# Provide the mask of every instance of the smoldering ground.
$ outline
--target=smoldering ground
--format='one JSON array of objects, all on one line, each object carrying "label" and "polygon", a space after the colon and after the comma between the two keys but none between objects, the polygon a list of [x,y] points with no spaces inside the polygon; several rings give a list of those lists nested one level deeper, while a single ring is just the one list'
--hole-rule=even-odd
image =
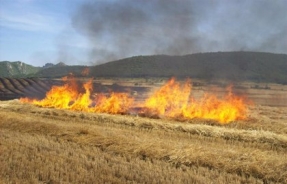
[{"label": "smoldering ground", "polygon": [[91,47],[90,58],[95,63],[100,63],[126,57],[137,55],[167,54],[170,55],[181,55],[199,52],[234,51],[257,51],[281,53],[286,53],[287,43],[287,13],[286,9],[287,5],[287,0],[274,0],[276,1],[264,0],[259,1],[253,0],[182,0],[178,1],[174,0],[154,0],[150,1],[140,0],[115,0],[111,1],[87,1],[79,5],[72,17],[72,25],[75,30],[79,32],[87,38]]}]

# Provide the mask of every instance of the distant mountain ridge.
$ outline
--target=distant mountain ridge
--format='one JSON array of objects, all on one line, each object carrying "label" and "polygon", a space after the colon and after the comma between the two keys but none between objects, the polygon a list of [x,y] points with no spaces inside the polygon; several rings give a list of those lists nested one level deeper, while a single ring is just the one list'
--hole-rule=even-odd
[{"label": "distant mountain ridge", "polygon": [[[217,52],[192,54],[181,56],[158,55],[144,56],[136,56],[122,59],[94,66],[89,66],[90,72],[87,77],[132,77],[136,78],[141,77],[174,77],[184,78],[188,77],[206,80],[217,80],[244,81],[267,82],[272,82],[276,83],[287,84],[287,54],[278,54],[258,52],[247,52],[239,51],[237,52]],[[46,65],[50,67],[40,67],[37,72],[28,74],[28,76],[48,78],[61,77],[72,73],[77,76],[81,76],[81,72],[88,66],[71,66],[60,64],[58,65]],[[0,70],[0,77],[2,73]]]},{"label": "distant mountain ridge", "polygon": [[40,67],[35,67],[19,61],[11,62],[7,61],[4,61],[0,62],[0,77],[25,77],[28,75],[36,74],[40,69]]},{"label": "distant mountain ridge", "polygon": [[67,65],[62,62],[60,62],[56,64],[51,63],[47,63],[42,67],[36,67],[25,63],[20,61],[11,62],[9,61],[0,61],[0,77],[15,78],[36,77],[41,77],[52,78],[61,77],[66,75],[70,73],[81,73],[81,71],[87,66],[71,66]]},{"label": "distant mountain ridge", "polygon": [[88,68],[88,66],[84,66],[78,65],[74,66],[64,65],[59,64],[61,65],[56,64],[58,65],[54,65],[53,67],[45,68],[41,70],[34,75],[34,77],[51,78],[58,78],[66,76],[72,73],[73,75],[77,76],[81,76],[82,71],[86,68]]},{"label": "distant mountain ridge", "polygon": [[173,77],[171,76],[187,78],[186,77],[208,80],[214,80],[223,79],[233,81],[244,81],[267,82],[271,82],[287,84],[287,54],[278,54],[255,52],[215,52],[213,53],[200,53],[181,56],[156,55],[150,56],[136,56],[115,61],[92,67],[90,76],[121,77]]}]

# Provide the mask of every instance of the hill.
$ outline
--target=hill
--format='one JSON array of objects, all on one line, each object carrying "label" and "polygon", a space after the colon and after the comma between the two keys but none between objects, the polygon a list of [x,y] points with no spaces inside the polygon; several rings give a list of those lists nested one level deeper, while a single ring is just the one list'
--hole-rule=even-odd
[{"label": "hill", "polygon": [[40,69],[40,67],[35,67],[31,65],[29,65],[19,61],[11,62],[7,61],[4,61],[0,62],[0,77],[22,77],[33,74],[37,73]]},{"label": "hill", "polygon": [[[148,77],[163,77],[168,78],[174,76],[180,78],[185,78],[187,77],[206,80],[206,81],[221,80],[225,80],[235,82],[241,81],[268,82],[283,84],[287,84],[287,54],[279,54],[256,52],[243,52],[224,52],[191,54],[182,56],[156,55],[148,56],[136,56],[113,61],[103,64],[89,67],[90,71],[89,75],[86,77],[107,77],[120,78],[129,77],[133,78]],[[9,62],[0,62],[0,77],[22,77],[26,76],[31,77],[54,78],[62,77],[72,73],[76,76],[82,76],[82,71],[88,66],[71,66],[60,63],[55,65],[51,64],[43,67],[35,67],[19,62]]]},{"label": "hill", "polygon": [[60,62],[57,64],[48,63],[42,67],[36,67],[19,61],[13,62],[7,61],[3,61],[1,62],[0,63],[0,77],[20,78],[31,77],[36,77],[55,78],[62,77],[67,75],[70,73],[72,73],[79,76],[86,66],[73,66],[65,65],[64,63]]},{"label": "hill", "polygon": [[58,64],[48,68],[44,68],[35,74],[34,77],[52,78],[57,78],[69,75],[71,73],[72,73],[76,76],[81,76],[81,72],[86,68],[88,67],[86,66],[78,66],[60,65]]},{"label": "hill", "polygon": [[93,76],[118,77],[169,77],[173,76],[180,77],[188,77],[209,80],[225,79],[235,81],[273,82],[278,83],[287,84],[287,54],[278,54],[254,52],[218,52],[216,53],[202,53],[179,56],[158,55],[150,56],[139,56],[127,58],[92,67],[90,75]]}]

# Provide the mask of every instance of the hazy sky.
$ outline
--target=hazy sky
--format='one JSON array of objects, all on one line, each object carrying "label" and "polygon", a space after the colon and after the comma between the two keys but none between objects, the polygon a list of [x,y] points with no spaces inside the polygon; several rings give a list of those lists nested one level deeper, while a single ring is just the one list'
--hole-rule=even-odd
[{"label": "hazy sky", "polygon": [[0,0],[0,60],[18,61],[19,60],[33,65],[42,66],[47,62],[56,63],[61,61],[67,64],[82,64],[86,65],[97,64],[117,59],[138,55],[166,54],[173,55],[181,55],[200,52],[235,51],[256,51],[280,53],[287,53],[287,0],[96,0],[92,1],[80,0]]}]

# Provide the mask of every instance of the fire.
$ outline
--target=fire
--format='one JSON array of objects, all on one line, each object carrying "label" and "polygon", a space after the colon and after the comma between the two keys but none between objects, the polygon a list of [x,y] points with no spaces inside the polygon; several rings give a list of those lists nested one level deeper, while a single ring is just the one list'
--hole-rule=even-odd
[{"label": "fire", "polygon": [[[237,120],[243,120],[247,118],[247,104],[244,98],[237,96],[232,93],[231,87],[227,89],[228,93],[222,99],[212,94],[206,93],[201,99],[195,99],[192,95],[192,87],[190,79],[183,83],[178,82],[173,78],[163,86],[157,90],[140,105],[140,110],[136,113],[147,116],[153,116],[187,120],[197,118],[215,120],[222,124],[225,124]],[[63,78],[64,85],[60,86],[53,86],[50,91],[48,91],[45,98],[41,100],[38,100],[26,98],[21,98],[20,101],[26,103],[31,103],[43,107],[48,107],[78,111],[101,113],[120,114],[124,114],[130,112],[135,107],[134,100],[126,93],[93,94],[93,80],[91,79],[80,86],[72,76]]]},{"label": "fire", "polygon": [[85,88],[85,93],[82,94],[80,93],[75,101],[69,108],[73,110],[89,112],[91,111],[91,109],[90,107],[92,103],[92,100],[90,99],[91,93],[92,88],[93,88],[92,84],[93,80],[89,80],[89,81],[83,84],[84,90]]},{"label": "fire", "polygon": [[158,90],[150,97],[146,100],[143,106],[144,108],[144,113],[150,114],[150,113],[155,115],[162,116],[174,117],[181,113],[183,107],[186,106],[189,98],[190,92],[190,86],[189,82],[185,82],[187,83],[181,88],[180,84],[176,82],[174,78],[170,79],[165,85]]},{"label": "fire", "polygon": [[132,98],[128,98],[130,97],[125,93],[112,93],[109,98],[103,95],[99,95],[99,96],[96,100],[95,112],[101,112],[115,114],[122,114],[128,112],[129,108],[132,106],[133,100]]},{"label": "fire", "polygon": [[215,120],[223,124],[236,120],[246,119],[247,109],[247,105],[243,98],[234,95],[231,90],[231,86],[228,90],[228,94],[224,98],[220,99],[214,95],[206,93],[201,99],[197,100],[192,97],[191,90],[191,84],[189,80],[188,80],[182,85],[173,78],[166,84],[158,90],[154,92],[154,94],[145,101],[143,111],[142,113],[148,115],[157,115],[161,117],[191,119],[197,118]]},{"label": "fire", "polygon": [[88,76],[90,72],[90,69],[88,67],[86,68],[81,72],[82,76]]},{"label": "fire", "polygon": [[20,101],[23,103],[31,103],[31,104],[36,100],[25,97],[22,97],[24,98],[20,98]]},{"label": "fire", "polygon": [[43,107],[49,107],[61,109],[68,109],[77,111],[92,112],[101,112],[115,114],[123,113],[127,113],[128,110],[133,101],[134,100],[128,96],[130,95],[123,93],[112,93],[109,98],[103,94],[98,94],[99,98],[92,100],[93,80],[91,79],[87,82],[83,84],[83,90],[81,91],[79,86],[76,81],[73,77],[66,77],[62,79],[65,83],[64,85],[60,86],[53,86],[50,91],[46,92],[46,96],[44,99],[40,100],[25,98],[21,98],[20,101],[24,103],[31,103]]},{"label": "fire", "polygon": [[62,109],[69,109],[71,103],[76,101],[79,95],[78,88],[78,86],[75,79],[72,77],[65,77],[61,79],[65,82],[67,82],[62,86],[53,86],[50,91],[47,92],[46,96],[47,97],[42,100],[34,100],[33,103],[39,106],[46,107],[50,107]]}]

